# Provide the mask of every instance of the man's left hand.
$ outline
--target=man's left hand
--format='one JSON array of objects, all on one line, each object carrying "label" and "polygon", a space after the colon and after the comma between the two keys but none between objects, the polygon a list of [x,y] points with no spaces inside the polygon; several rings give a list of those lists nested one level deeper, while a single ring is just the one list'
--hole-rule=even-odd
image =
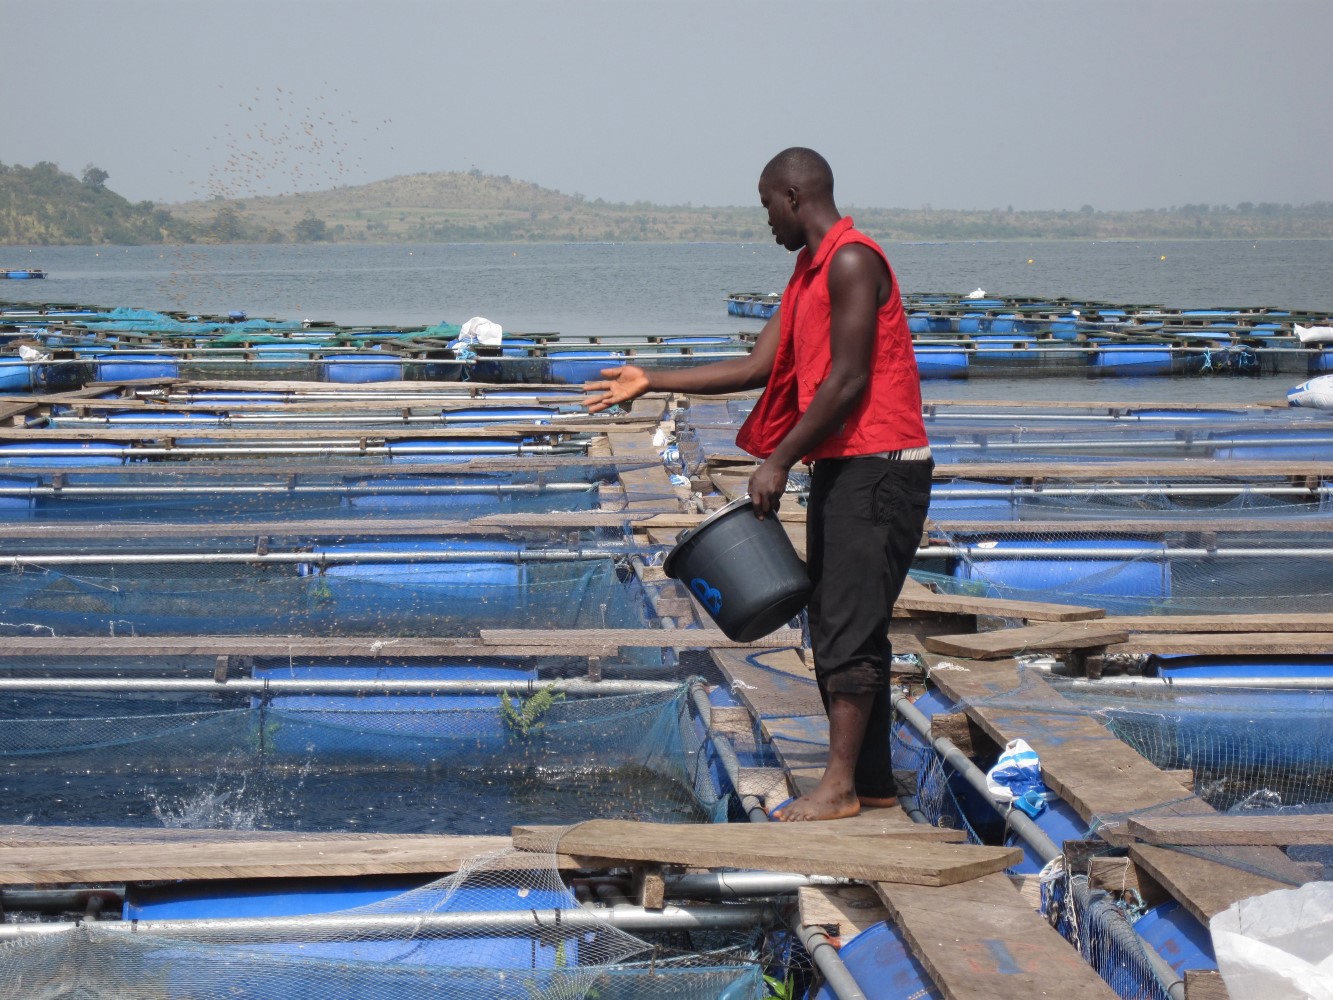
[{"label": "man's left hand", "polygon": [[770,460],[763,463],[750,477],[748,488],[756,516],[762,519],[769,513],[776,515],[788,478],[788,470]]}]

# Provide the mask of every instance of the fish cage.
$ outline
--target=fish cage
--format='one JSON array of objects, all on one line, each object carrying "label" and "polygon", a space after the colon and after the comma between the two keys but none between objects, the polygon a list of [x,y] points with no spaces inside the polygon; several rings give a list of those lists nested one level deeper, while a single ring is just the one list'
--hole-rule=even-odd
[{"label": "fish cage", "polygon": [[175,525],[170,533],[150,524],[134,531],[84,530],[76,526],[25,540],[23,531],[0,539],[0,621],[7,630],[49,631],[55,635],[313,634],[378,636],[475,634],[477,628],[608,628],[648,626],[652,616],[628,559],[634,551],[622,538],[597,538],[597,533],[571,545],[565,531],[539,530],[518,539],[501,534],[443,537],[428,523],[424,528],[395,535],[392,525],[354,532],[346,525],[290,534],[277,523],[271,532],[257,533],[252,525]]},{"label": "fish cage", "polygon": [[1077,527],[1067,522],[1015,524],[1008,530],[998,525],[978,533],[964,521],[936,526],[935,542],[919,550],[913,575],[943,592],[998,598],[1092,606],[1116,612],[1165,614],[1322,611],[1333,605],[1333,527],[1326,518],[1315,521],[1256,523],[1253,528],[1208,522],[1137,523],[1095,524]]},{"label": "fish cage", "polygon": [[18,825],[273,830],[328,832],[495,834],[523,824],[562,824],[597,817],[675,822],[718,822],[741,807],[737,791],[685,681],[586,679],[587,659],[508,656],[364,660],[306,656],[254,658],[251,666],[216,682],[211,664],[198,657],[118,659],[112,656],[75,664],[9,657],[0,667],[0,760],[4,823]]}]

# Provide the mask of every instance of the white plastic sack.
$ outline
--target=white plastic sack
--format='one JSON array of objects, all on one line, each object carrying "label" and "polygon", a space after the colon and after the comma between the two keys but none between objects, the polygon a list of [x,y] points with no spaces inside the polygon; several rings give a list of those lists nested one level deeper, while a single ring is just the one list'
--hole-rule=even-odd
[{"label": "white plastic sack", "polygon": [[1038,813],[1045,800],[1046,789],[1041,774],[1039,758],[1035,751],[1022,739],[1015,739],[1008,742],[995,764],[986,774],[987,787],[997,803],[1013,803],[1017,806],[1035,808]]},{"label": "white plastic sack", "polygon": [[966,299],[971,300],[984,299],[986,296],[985,290],[978,288],[964,296]]},{"label": "white plastic sack", "polygon": [[1234,998],[1261,998],[1265,1000],[1333,1000],[1333,881],[1313,882],[1296,889],[1279,890],[1240,901],[1210,919],[1210,928],[1214,950],[1228,993]]},{"label": "white plastic sack", "polygon": [[1293,327],[1298,340],[1302,343],[1327,342],[1333,342],[1333,326],[1322,326],[1314,325],[1307,327],[1297,323]]},{"label": "white plastic sack", "polygon": [[459,340],[465,343],[478,343],[484,346],[497,347],[502,343],[503,330],[500,325],[482,317],[473,317],[466,321],[460,328]]}]

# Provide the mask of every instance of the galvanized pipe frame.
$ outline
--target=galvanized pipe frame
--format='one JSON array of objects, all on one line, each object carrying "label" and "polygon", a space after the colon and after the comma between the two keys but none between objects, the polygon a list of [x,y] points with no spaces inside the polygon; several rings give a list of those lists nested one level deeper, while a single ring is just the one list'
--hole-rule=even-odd
[{"label": "galvanized pipe frame", "polygon": [[[1066,549],[1056,544],[1049,547],[1015,545],[1001,549],[989,549],[979,545],[948,544],[918,548],[917,558],[957,557],[988,560],[1063,559],[1074,562],[1092,560],[1153,561],[1164,559],[1333,558],[1333,547],[1315,548],[1170,548],[1151,549],[1114,547]],[[1100,522],[1079,521],[1071,523],[1070,533],[1086,533],[1093,530],[1090,526]]]},{"label": "galvanized pipe frame", "polygon": [[[0,567],[19,571],[57,566],[116,565],[282,564],[321,567],[340,564],[455,563],[491,562],[508,563],[537,563],[587,561],[621,558],[635,553],[656,551],[650,547],[622,546],[623,547],[523,550],[473,550],[407,551],[399,552],[370,550],[354,551],[263,552],[259,551],[147,553],[143,552],[108,553],[83,553],[75,555],[29,554],[0,555]],[[379,533],[392,534],[391,525]]]},{"label": "galvanized pipe frame", "polygon": [[554,493],[583,493],[598,490],[598,483],[562,483],[418,485],[353,486],[336,484],[299,486],[279,484],[259,485],[162,486],[158,485],[130,486],[60,486],[0,487],[0,497],[25,498],[125,496],[183,496],[202,495],[217,497],[221,491],[228,495],[240,494],[293,496],[316,495],[371,497],[386,495],[460,495],[497,496]]},{"label": "galvanized pipe frame", "polygon": [[[1258,494],[1268,496],[1288,496],[1315,499],[1333,494],[1333,486],[1285,486],[1258,484],[1244,484],[1209,486],[1192,486],[1167,484],[1156,486],[1144,484],[1136,486],[1081,487],[1008,487],[1002,486],[956,489],[944,484],[932,488],[932,499],[1030,499],[1099,496],[1124,496],[1131,497],[1154,496],[1225,497]],[[1209,513],[1204,509],[1198,513]]]},{"label": "galvanized pipe frame", "polygon": [[377,695],[470,696],[513,694],[528,695],[545,690],[580,698],[606,697],[643,694],[666,694],[680,690],[681,684],[670,681],[616,679],[590,680],[579,678],[560,679],[472,680],[315,679],[231,677],[221,681],[202,677],[0,677],[0,691],[13,693],[54,692],[105,693],[175,693],[234,694],[260,696],[303,695]]},{"label": "galvanized pipe frame", "polygon": [[775,925],[780,917],[771,903],[723,903],[693,906],[669,905],[659,910],[623,905],[602,908],[534,909],[499,911],[326,914],[272,917],[108,920],[86,923],[79,921],[0,924],[0,940],[16,940],[65,933],[82,926],[114,934],[151,935],[189,941],[248,944],[319,940],[392,941],[411,939],[454,939],[480,935],[564,939],[611,928],[628,931],[735,929]]}]

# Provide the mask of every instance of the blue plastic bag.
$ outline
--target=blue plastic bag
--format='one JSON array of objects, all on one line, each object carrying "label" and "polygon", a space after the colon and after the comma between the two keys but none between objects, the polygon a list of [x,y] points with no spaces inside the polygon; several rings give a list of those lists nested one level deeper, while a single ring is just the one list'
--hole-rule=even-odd
[{"label": "blue plastic bag", "polygon": [[1045,808],[1048,792],[1041,775],[1039,757],[1024,740],[1016,739],[1007,744],[995,765],[986,774],[988,788],[997,802],[1007,803],[1032,817],[1036,816]]}]

